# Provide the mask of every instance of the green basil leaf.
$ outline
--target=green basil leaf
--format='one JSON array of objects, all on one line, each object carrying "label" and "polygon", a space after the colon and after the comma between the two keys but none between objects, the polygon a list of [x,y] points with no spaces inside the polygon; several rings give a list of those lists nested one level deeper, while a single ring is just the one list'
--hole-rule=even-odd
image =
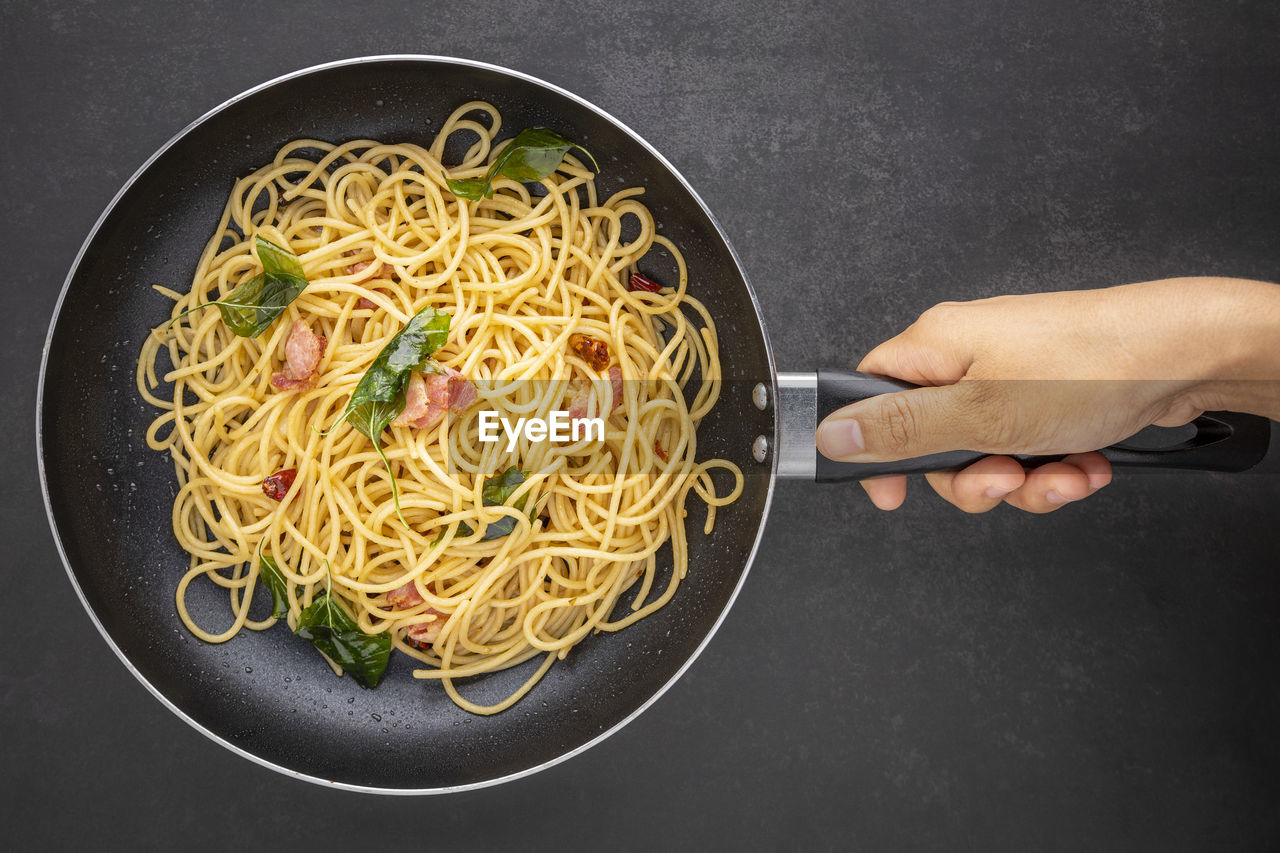
[{"label": "green basil leaf", "polygon": [[225,299],[211,303],[218,305],[224,321],[238,336],[256,337],[268,328],[271,324],[306,287],[307,282],[303,268],[297,256],[288,250],[257,236],[255,240],[255,247],[264,272],[235,288]]},{"label": "green basil leaf", "polygon": [[451,192],[459,198],[474,201],[478,201],[487,197],[492,197],[492,192],[489,178],[483,178],[452,179],[446,178],[446,183]]},{"label": "green basil leaf", "polygon": [[[495,478],[490,478],[482,488],[482,501],[485,506],[493,506],[504,505],[518,487],[526,481],[528,473],[520,470],[515,466],[511,466]],[[516,521],[515,517],[506,516],[488,525],[480,541],[488,541],[508,535],[515,529]],[[465,537],[474,534],[474,528],[465,522],[459,522],[457,532],[459,536]],[[514,504],[515,508],[523,510],[527,502],[527,494]],[[432,548],[444,537],[448,530],[446,526],[432,543]]]},{"label": "green basil leaf", "polygon": [[526,481],[527,475],[513,465],[506,470],[496,478],[489,478],[482,489],[482,495],[483,503],[488,506],[503,505],[518,488]]},{"label": "green basil leaf", "polygon": [[385,632],[373,635],[365,634],[330,593],[326,591],[318,596],[300,615],[295,633],[310,642],[359,681],[366,688],[376,687],[384,675],[392,644],[390,635]]},{"label": "green basil leaf", "polygon": [[225,299],[210,303],[218,305],[224,322],[236,334],[243,337],[256,337],[268,328],[271,324],[303,290],[307,284],[306,279],[291,275],[275,273],[262,273],[237,287]]},{"label": "green basil leaf", "polygon": [[406,326],[387,343],[360,380],[352,394],[342,419],[350,419],[354,426],[377,444],[380,434],[403,409],[405,404],[405,390],[412,372],[427,369],[431,362],[430,356],[447,342],[451,315],[428,307],[415,314]]},{"label": "green basil leaf", "polygon": [[405,391],[402,387],[390,401],[371,399],[357,406],[351,413],[348,419],[353,426],[371,440],[378,444],[382,431],[403,411],[405,404]]},{"label": "green basil leaf", "polygon": [[565,155],[572,149],[578,149],[590,160],[595,171],[599,171],[598,164],[588,150],[551,129],[534,127],[522,130],[498,155],[483,178],[446,179],[447,186],[457,197],[473,201],[493,197],[492,183],[499,175],[521,182],[542,180],[552,174],[561,164]]},{"label": "green basil leaf", "polygon": [[259,554],[259,572],[262,582],[271,593],[273,602],[272,616],[277,619],[283,618],[288,613],[288,583],[277,563],[273,558],[264,554]]},{"label": "green basil leaf", "polygon": [[218,306],[224,322],[236,335],[244,337],[256,337],[268,328],[271,324],[305,288],[307,283],[302,265],[292,252],[263,239],[259,235],[256,239],[256,250],[265,271],[238,286],[224,299],[211,301],[186,310],[165,324],[166,329],[191,312],[214,305]]},{"label": "green basil leaf", "polygon": [[306,280],[305,273],[298,257],[290,251],[262,238],[262,236],[256,236],[256,252],[266,274],[288,275]]},{"label": "green basil leaf", "polygon": [[[497,477],[488,479],[482,489],[483,505],[490,506],[504,505],[511,496],[526,480],[528,475],[512,465]],[[509,535],[516,527],[516,518],[509,516],[505,516],[497,521],[489,524],[481,538],[481,541],[488,541]],[[513,505],[518,509],[523,510],[528,498],[527,494]],[[465,535],[470,535],[473,531],[468,527]]]},{"label": "green basil leaf", "polygon": [[516,525],[515,519],[509,516],[505,516],[496,522],[487,525],[485,532],[481,537],[481,541],[488,541],[504,537],[510,534],[514,529]]},{"label": "green basil leaf", "polygon": [[598,165],[591,154],[585,148],[554,131],[544,128],[527,128],[519,133],[508,148],[503,151],[507,156],[502,168],[502,175],[517,181],[531,181],[540,180],[552,174],[560,165],[565,154],[575,148],[583,152],[591,162],[595,170],[599,171]]}]

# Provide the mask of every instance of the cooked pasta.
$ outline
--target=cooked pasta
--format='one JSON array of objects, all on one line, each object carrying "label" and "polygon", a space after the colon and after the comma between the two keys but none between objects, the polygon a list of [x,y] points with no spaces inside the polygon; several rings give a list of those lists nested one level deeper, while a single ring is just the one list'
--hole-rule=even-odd
[{"label": "cooked pasta", "polygon": [[[138,391],[161,412],[147,432],[148,446],[172,454],[179,488],[172,512],[173,532],[191,559],[175,590],[178,613],[194,635],[211,643],[229,640],[243,629],[264,630],[280,620],[251,616],[253,590],[265,580],[264,557],[279,572],[282,618],[295,630],[306,609],[327,592],[368,636],[384,636],[418,663],[414,676],[439,681],[458,706],[480,715],[502,711],[523,696],[554,663],[591,632],[622,629],[670,602],[688,568],[684,509],[691,492],[708,505],[704,534],[711,535],[716,510],[739,497],[743,474],[729,460],[697,460],[697,425],[716,403],[720,374],[716,328],[707,309],[691,295],[680,249],[658,233],[638,187],[599,200],[592,172],[572,154],[539,183],[497,178],[492,198],[471,202],[454,196],[444,179],[482,176],[502,151],[500,114],[488,103],[460,105],[428,147],[358,140],[337,145],[306,138],[285,144],[271,162],[236,183],[187,293],[158,288],[173,300],[172,323],[148,337],[138,362]],[[343,417],[354,391],[381,352],[416,314],[429,308],[449,315],[447,339],[398,399],[405,411],[373,441]],[[234,334],[217,309],[192,310],[227,295],[265,270],[253,242],[260,238],[298,256],[306,286],[257,337]],[[480,441],[480,414],[545,419],[567,407],[574,418],[602,418],[604,439]],[[544,656],[524,685],[498,704],[479,705],[461,696],[456,680],[510,667]],[[230,625],[198,625],[185,601],[192,583],[215,583],[229,593]],[[630,280],[652,249],[670,265],[668,288]],[[442,166],[447,141],[458,132],[467,150],[459,164]],[[503,501],[486,501],[486,485],[515,470]],[[668,542],[674,566],[663,572],[659,552]]]}]

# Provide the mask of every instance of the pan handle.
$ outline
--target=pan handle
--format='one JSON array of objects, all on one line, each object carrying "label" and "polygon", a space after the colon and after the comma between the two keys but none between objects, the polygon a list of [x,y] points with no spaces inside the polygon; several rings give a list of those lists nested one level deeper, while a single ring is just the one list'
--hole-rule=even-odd
[{"label": "pan handle", "polygon": [[[987,455],[979,452],[961,450],[884,463],[844,463],[831,461],[817,452],[813,431],[823,418],[845,405],[885,393],[892,393],[918,387],[896,379],[854,372],[821,371],[816,374],[779,374],[779,387],[782,422],[782,454],[779,461],[779,476],[835,482],[899,474],[919,473],[963,467]],[[1157,447],[1138,447],[1123,441],[1099,451],[1116,466],[1239,472],[1260,462],[1268,452],[1271,430],[1270,420],[1259,416],[1232,412],[1207,412],[1191,423],[1196,432],[1188,438]],[[1014,456],[1025,465],[1033,466],[1063,458],[1059,456]]]}]

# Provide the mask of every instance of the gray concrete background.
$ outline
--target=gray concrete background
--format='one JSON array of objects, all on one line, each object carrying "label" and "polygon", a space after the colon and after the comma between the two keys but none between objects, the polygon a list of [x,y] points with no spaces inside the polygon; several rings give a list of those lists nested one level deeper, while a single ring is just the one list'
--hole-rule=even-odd
[{"label": "gray concrete background", "polygon": [[601,746],[543,774],[494,789],[434,799],[388,799],[322,790],[265,771],[208,742],[161,708],[118,664],[79,608],[46,530],[34,464],[33,405],[40,347],[59,286],[86,232],[119,185],[163,140],[210,107],[265,78],[325,60],[370,53],[439,52],[505,64],[574,90],[637,128],[683,171],[722,219],[758,291],[782,368],[848,366],[935,301],[1204,273],[1280,278],[1280,9],[1271,3],[1009,3],[989,0],[907,3],[368,3],[186,4],[139,0],[129,3],[6,3],[0,13],[3,221],[8,259],[0,350],[11,394],[0,412],[0,540],[6,544],[0,602],[0,807],[7,847],[367,849],[372,847],[580,849],[1274,849],[1280,842],[1280,603],[1277,454],[1256,475],[1128,475],[1089,501],[1041,519],[1006,510],[967,518],[917,487],[905,510],[881,515],[853,488],[781,485],[758,564],[724,628],[689,674],[647,714]]}]

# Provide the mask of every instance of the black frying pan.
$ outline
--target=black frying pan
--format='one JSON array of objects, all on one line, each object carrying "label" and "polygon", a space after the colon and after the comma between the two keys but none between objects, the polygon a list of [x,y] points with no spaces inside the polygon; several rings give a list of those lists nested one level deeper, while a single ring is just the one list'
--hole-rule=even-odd
[{"label": "black frying pan", "polygon": [[[312,68],[269,82],[227,102],[187,127],[143,165],[107,207],[72,266],[51,324],[42,366],[37,433],[42,482],[51,525],[73,584],[96,625],[127,667],[169,708],[205,735],[265,766],[312,781],[369,791],[424,794],[480,786],[524,775],[565,759],[610,734],[654,701],[690,664],[718,626],[746,575],[760,536],[777,475],[840,479],[961,464],[977,454],[957,454],[873,468],[826,463],[813,450],[816,418],[851,400],[902,386],[857,374],[777,374],[756,301],[725,235],[694,191],[652,147],[601,110],[554,86],[502,68],[457,59],[399,56],[350,60]],[[155,413],[138,400],[132,377],[140,343],[171,306],[148,285],[158,282],[184,290],[235,179],[268,161],[282,142],[301,136],[341,141],[357,137],[426,143],[453,108],[470,99],[490,100],[502,111],[505,131],[544,124],[584,143],[604,164],[597,182],[607,191],[640,184],[661,229],[686,252],[692,291],[710,307],[719,325],[725,383],[720,404],[699,429],[700,455],[733,459],[747,475],[742,498],[719,513],[715,535],[702,537],[700,512],[691,501],[690,572],[670,606],[623,632],[589,637],[512,710],[483,719],[453,706],[438,685],[415,680],[401,655],[376,691],[333,676],[315,650],[280,627],[212,646],[190,636],[176,616],[173,594],[188,559],[170,533],[170,509],[176,490],[170,461],[145,447],[143,432]],[[1242,470],[1266,454],[1266,420],[1221,414],[1201,420],[1194,438],[1162,451],[1107,449],[1117,463]],[[527,678],[532,663],[473,680],[462,689],[482,702],[504,697]],[[211,628],[227,618],[225,592],[196,583],[187,598],[194,616]]]}]

